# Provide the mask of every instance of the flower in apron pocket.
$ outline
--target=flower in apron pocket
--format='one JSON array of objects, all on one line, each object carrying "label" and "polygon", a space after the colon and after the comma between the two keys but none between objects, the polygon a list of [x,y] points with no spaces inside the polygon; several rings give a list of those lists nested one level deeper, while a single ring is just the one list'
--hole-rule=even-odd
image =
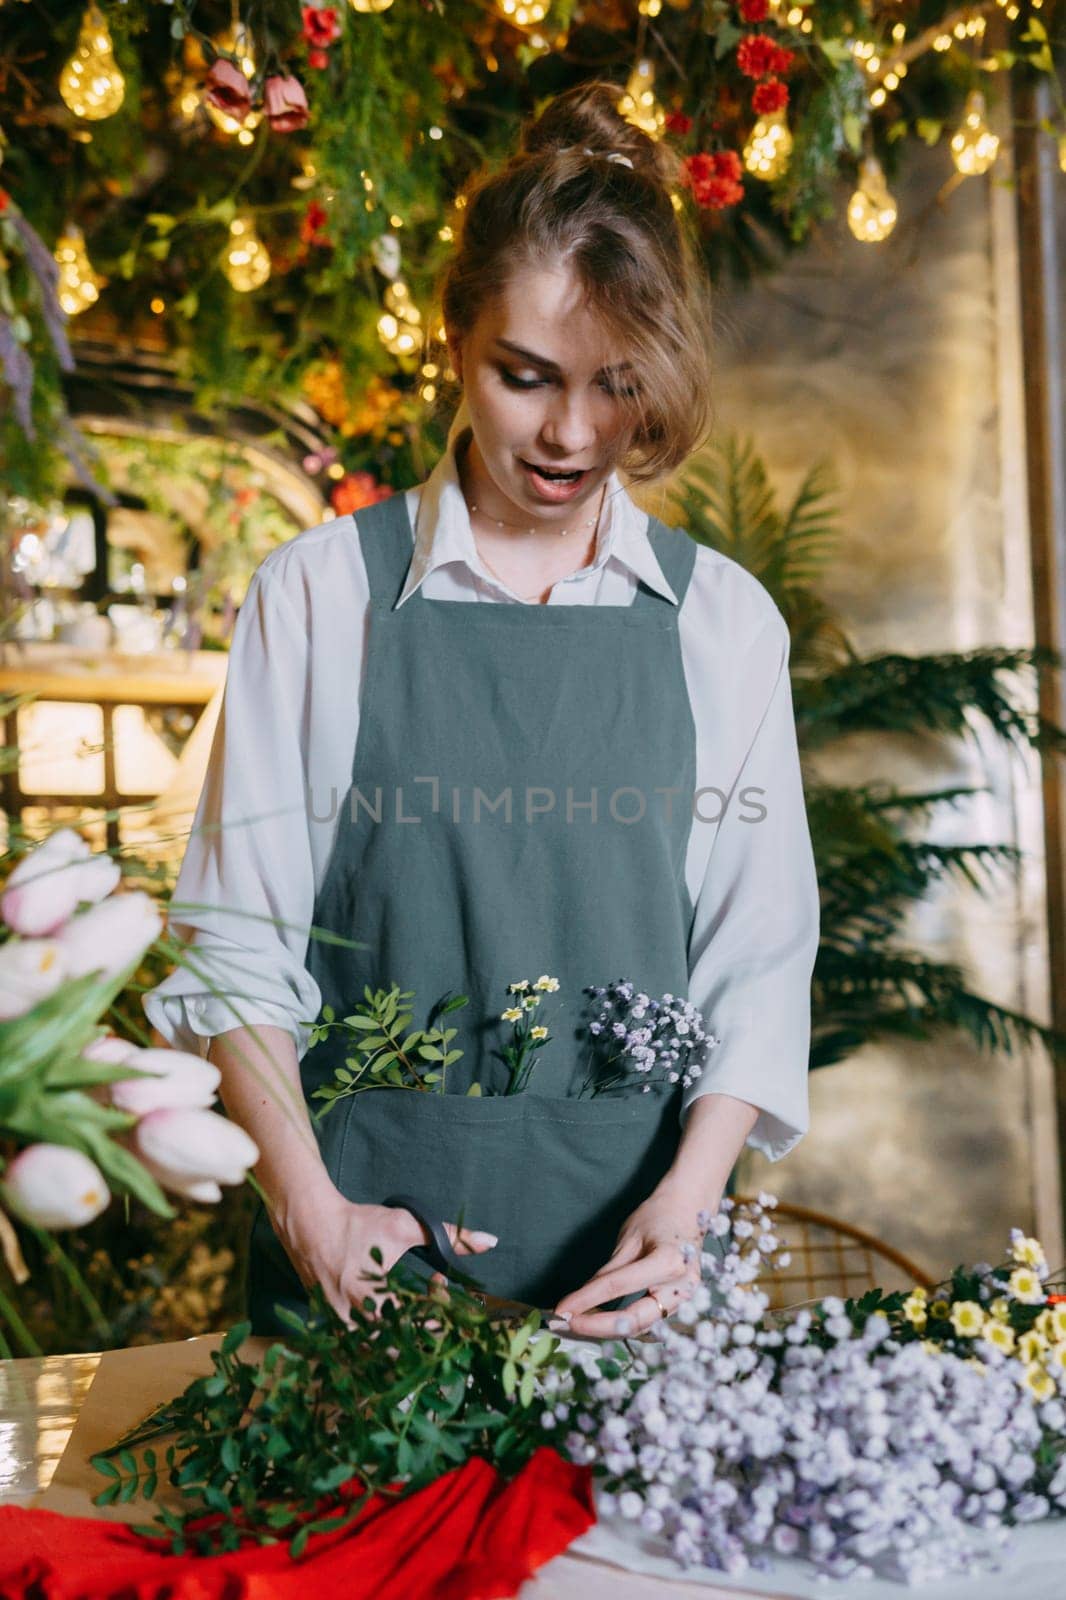
[{"label": "flower in apron pocket", "polygon": [[701,1076],[705,1055],[721,1041],[705,1029],[701,1012],[687,1000],[667,992],[656,1000],[637,990],[631,980],[619,980],[607,986],[586,986],[584,992],[602,1004],[598,1014],[587,1026],[589,1070],[577,1097],[592,1096],[639,1083],[642,1092],[650,1092],[653,1083],[681,1084],[686,1089]]}]

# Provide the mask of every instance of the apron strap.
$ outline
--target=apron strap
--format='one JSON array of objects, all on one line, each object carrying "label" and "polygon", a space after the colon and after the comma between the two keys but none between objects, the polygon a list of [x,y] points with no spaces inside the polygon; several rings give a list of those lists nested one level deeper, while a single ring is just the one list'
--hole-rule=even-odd
[{"label": "apron strap", "polygon": [[[401,491],[356,513],[353,519],[366,567],[371,599],[394,606],[405,584],[413,553],[412,531],[405,500],[405,492]],[[694,567],[696,552],[696,542],[681,529],[670,527],[653,516],[649,516],[648,537],[663,573],[677,597],[680,609]],[[645,608],[653,604],[671,604],[665,598],[640,580],[633,605]]]}]

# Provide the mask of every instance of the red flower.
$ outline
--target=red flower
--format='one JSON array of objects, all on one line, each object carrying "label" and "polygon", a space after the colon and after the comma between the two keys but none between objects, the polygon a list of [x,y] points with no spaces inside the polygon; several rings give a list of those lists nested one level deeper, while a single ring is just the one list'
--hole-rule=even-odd
[{"label": "red flower", "polygon": [[783,109],[789,102],[789,89],[776,78],[770,78],[755,87],[752,97],[752,108],[759,115],[766,115]]},{"label": "red flower", "polygon": [[681,183],[690,189],[697,204],[702,208],[721,209],[737,204],[743,199],[742,166],[738,154],[733,150],[711,153],[701,152],[685,158],[681,164],[682,170]]},{"label": "red flower", "polygon": [[368,471],[349,472],[337,484],[330,496],[332,507],[338,515],[345,515],[390,497],[393,490],[378,483]]},{"label": "red flower", "polygon": [[264,104],[266,116],[272,130],[278,133],[287,133],[304,127],[309,119],[309,110],[303,86],[296,77],[275,75],[267,78],[264,87]]},{"label": "red flower", "polygon": [[10,200],[10,194],[4,189],[0,187],[0,215],[7,210]]},{"label": "red flower", "polygon": [[328,54],[325,50],[317,49],[311,49],[308,53],[308,63],[309,67],[319,70],[323,70],[327,68],[329,63],[329,58]]},{"label": "red flower", "polygon": [[665,116],[665,127],[671,133],[684,137],[690,132],[693,125],[692,117],[680,111],[672,111]]},{"label": "red flower", "polygon": [[251,92],[249,83],[243,72],[225,57],[219,57],[210,68],[205,81],[205,98],[218,109],[228,113],[239,120],[243,119],[251,107]]},{"label": "red flower", "polygon": [[769,0],[740,0],[739,11],[743,20],[748,23],[757,23],[765,20],[769,12]]},{"label": "red flower", "polygon": [[790,71],[796,59],[796,52],[781,46],[775,46],[775,52],[769,70],[773,73],[783,76]]},{"label": "red flower", "polygon": [[744,75],[758,79],[775,70],[776,57],[781,53],[779,47],[767,35],[749,34],[742,39],[737,48],[737,65]]},{"label": "red flower", "polygon": [[300,239],[303,244],[325,247],[329,247],[332,242],[324,231],[324,226],[328,219],[328,212],[319,202],[312,200],[308,205],[300,226]]},{"label": "red flower", "polygon": [[303,28],[303,36],[308,45],[320,49],[326,47],[340,37],[341,30],[336,7],[320,7],[304,4],[301,9]]}]

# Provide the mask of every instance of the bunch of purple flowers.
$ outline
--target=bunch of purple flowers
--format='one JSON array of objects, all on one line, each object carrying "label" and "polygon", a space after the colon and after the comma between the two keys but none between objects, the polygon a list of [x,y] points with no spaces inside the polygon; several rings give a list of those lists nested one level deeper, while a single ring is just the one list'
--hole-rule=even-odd
[{"label": "bunch of purple flowers", "polygon": [[600,1519],[620,1518],[661,1541],[680,1563],[735,1573],[771,1567],[773,1553],[802,1557],[832,1578],[889,1577],[912,1583],[995,1565],[994,1547],[1008,1542],[1008,1526],[1066,1511],[1066,1459],[1047,1477],[1046,1456],[1066,1448],[1063,1407],[1058,1399],[1041,1405],[1025,1383],[1019,1362],[988,1347],[969,1360],[938,1347],[893,1339],[886,1314],[829,1297],[813,1308],[773,1314],[757,1283],[780,1248],[768,1215],[774,1197],[761,1195],[757,1206],[724,1203],[718,1218],[702,1212],[699,1226],[730,1240],[723,1256],[701,1253],[703,1280],[649,1344],[612,1347],[607,1359],[584,1348],[573,1355],[569,1371],[545,1372],[543,1421],[570,1459],[594,1468]]},{"label": "bunch of purple flowers", "polygon": [[649,1092],[653,1082],[681,1083],[686,1088],[699,1079],[707,1052],[721,1041],[705,1030],[702,1015],[696,1007],[684,999],[667,992],[657,1000],[637,991],[630,980],[619,980],[607,986],[586,985],[583,992],[602,1004],[598,1013],[588,1025],[589,1069],[578,1096],[601,1094],[636,1077],[644,1079],[641,1092]]}]

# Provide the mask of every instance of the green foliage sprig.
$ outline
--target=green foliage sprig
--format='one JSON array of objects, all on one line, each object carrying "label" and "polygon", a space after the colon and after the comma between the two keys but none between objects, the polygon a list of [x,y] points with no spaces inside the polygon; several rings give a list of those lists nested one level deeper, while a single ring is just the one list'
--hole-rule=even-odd
[{"label": "green foliage sprig", "polygon": [[[375,1315],[371,1298],[352,1310],[354,1329],[349,1331],[315,1289],[308,1322],[278,1308],[292,1332],[253,1361],[240,1354],[251,1325],[234,1326],[211,1357],[215,1368],[95,1457],[92,1464],[109,1481],[94,1499],[100,1505],[154,1498],[163,1478],[189,1502],[184,1510],[161,1507],[154,1523],[137,1528],[145,1537],[167,1538],[174,1553],[229,1551],[248,1540],[266,1544],[288,1539],[293,1557],[301,1556],[312,1533],[347,1525],[373,1492],[400,1495],[416,1491],[475,1455],[488,1460],[505,1476],[514,1475],[545,1440],[541,1405],[534,1404],[539,1377],[567,1364],[554,1335],[541,1331],[541,1312],[533,1308],[515,1327],[455,1285],[413,1288],[404,1269],[377,1275],[388,1294]],[[617,1377],[618,1364],[607,1361],[604,1374]],[[172,1435],[161,1456],[155,1445]]]},{"label": "green foliage sprig", "polygon": [[464,1052],[447,1048],[458,1030],[433,1027],[435,1019],[467,1005],[469,997],[460,995],[438,1001],[430,1011],[427,1027],[407,1033],[414,1014],[405,1004],[414,997],[414,991],[400,991],[396,984],[388,990],[364,988],[365,1007],[356,1009],[351,1015],[338,1020],[332,1006],[324,1005],[321,1020],[312,1025],[309,1048],[338,1030],[351,1037],[354,1052],[337,1071],[333,1083],[316,1088],[312,1097],[326,1102],[316,1118],[321,1119],[336,1101],[373,1088],[404,1088],[427,1092],[446,1093],[446,1069]]}]

